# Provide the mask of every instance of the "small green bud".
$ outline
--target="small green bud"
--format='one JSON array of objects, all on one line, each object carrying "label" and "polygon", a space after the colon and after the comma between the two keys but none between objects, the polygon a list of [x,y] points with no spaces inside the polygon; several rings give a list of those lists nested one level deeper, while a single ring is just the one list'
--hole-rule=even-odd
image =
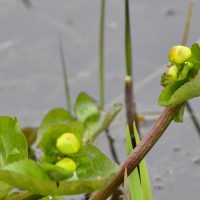
[{"label": "small green bud", "polygon": [[77,137],[72,133],[65,133],[63,134],[59,137],[58,138],[56,144],[57,149],[62,153],[66,155],[72,155],[78,152],[81,146],[79,141]]},{"label": "small green bud", "polygon": [[190,58],[192,54],[191,49],[185,46],[173,46],[170,50],[168,56],[169,60],[173,63],[180,64],[184,63],[186,60]]},{"label": "small green bud", "polygon": [[61,160],[56,163],[56,166],[60,167],[66,170],[67,172],[67,174],[71,174],[76,170],[77,166],[75,162],[70,158],[65,158]]},{"label": "small green bud", "polygon": [[169,67],[167,74],[171,76],[174,80],[177,78],[178,72],[178,68],[174,65],[173,65]]}]

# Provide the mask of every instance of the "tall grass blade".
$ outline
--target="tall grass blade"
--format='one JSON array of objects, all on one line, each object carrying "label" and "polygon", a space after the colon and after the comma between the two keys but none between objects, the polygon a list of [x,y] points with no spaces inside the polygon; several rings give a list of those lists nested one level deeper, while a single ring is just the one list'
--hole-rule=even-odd
[{"label": "tall grass blade", "polygon": [[67,69],[65,59],[63,47],[62,42],[62,38],[60,34],[59,39],[59,49],[61,61],[62,68],[63,72],[63,76],[65,89],[66,101],[67,105],[67,109],[71,112],[71,101],[70,92],[68,80]]},{"label": "tall grass blade", "polygon": [[[138,168],[136,168],[129,176],[128,178],[129,182],[129,187],[131,196],[131,200],[147,200],[149,199],[144,199],[143,197],[142,186],[141,188],[140,178],[138,170]],[[133,150],[132,143],[129,130],[127,127],[126,136],[126,150],[127,156],[130,155]]]},{"label": "tall grass blade", "polygon": [[125,48],[126,64],[126,74],[127,76],[131,76],[132,74],[132,57],[131,40],[131,35],[130,24],[129,7],[129,0],[125,0]]},{"label": "tall grass blade", "polygon": [[[141,184],[143,195],[144,200],[152,200],[152,193],[150,181],[148,173],[148,171],[145,159],[143,159],[139,165],[140,172],[140,176]],[[136,145],[139,145],[140,141],[139,135],[137,130],[136,127],[135,122],[134,124],[134,134],[136,142]]]},{"label": "tall grass blade", "polygon": [[100,29],[99,46],[99,72],[100,78],[99,76],[100,86],[100,105],[102,109],[104,108],[105,100],[105,89],[104,66],[104,46],[105,40],[104,42],[105,28],[105,0],[101,0],[101,8],[100,25]]}]

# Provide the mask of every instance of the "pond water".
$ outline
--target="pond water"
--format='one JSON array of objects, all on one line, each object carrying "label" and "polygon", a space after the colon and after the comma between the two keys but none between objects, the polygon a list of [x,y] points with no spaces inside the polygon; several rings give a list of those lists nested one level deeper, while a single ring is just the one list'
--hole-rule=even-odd
[{"label": "pond water", "polygon": [[[59,49],[59,35],[61,35],[67,66],[73,102],[78,93],[84,90],[98,99],[99,95],[98,90],[98,37],[100,6],[100,0],[58,0],[34,0],[32,9],[27,9],[20,0],[0,0],[0,22],[1,26],[0,37],[0,105],[1,115],[17,116],[22,126],[37,126],[46,112],[54,107],[66,107]],[[167,63],[167,54],[170,47],[175,44],[180,44],[184,27],[188,4],[188,0],[170,0],[166,1],[154,0],[150,2],[142,0],[130,1],[133,53],[135,92],[137,108],[140,113],[158,113],[162,110],[157,104],[157,99],[161,90],[159,77]],[[154,200],[178,200],[199,199],[200,193],[200,138],[186,112],[184,124],[172,124],[158,143],[148,155],[147,159],[153,190]],[[125,74],[124,61],[124,32],[124,13],[123,0],[111,0],[107,2],[106,25],[106,103],[108,108],[114,103],[123,102],[123,78]],[[125,159],[125,119],[123,110],[109,130],[115,139],[115,143],[121,161]],[[200,1],[197,1],[194,10],[188,44],[195,42],[200,36],[199,17]],[[104,135],[95,143],[111,157],[108,145]],[[190,101],[200,122],[200,99]],[[141,131],[144,135],[153,123],[149,122],[143,124]]]}]

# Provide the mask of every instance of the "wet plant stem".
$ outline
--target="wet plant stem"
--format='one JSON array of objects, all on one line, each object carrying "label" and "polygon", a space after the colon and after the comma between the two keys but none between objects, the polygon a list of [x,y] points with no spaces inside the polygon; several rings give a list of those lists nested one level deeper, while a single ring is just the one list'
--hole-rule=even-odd
[{"label": "wet plant stem", "polygon": [[[100,24],[99,49],[99,70],[100,78],[99,76],[100,84],[100,106],[103,110],[104,109],[105,99],[105,86],[104,69],[104,54],[105,32],[105,11],[106,7],[105,0],[101,0],[101,9]],[[105,133],[106,133],[107,138],[109,142],[110,149],[112,156],[115,161],[115,162],[119,163],[118,159],[114,145],[114,142],[111,136],[110,137],[109,129],[106,129]]]},{"label": "wet plant stem", "polygon": [[131,154],[121,165],[121,169],[113,180],[113,181],[108,184],[105,188],[98,192],[93,195],[90,199],[91,200],[105,200],[123,183],[124,179],[125,170],[127,169],[127,175],[131,175],[130,174],[138,165],[145,156],[151,149],[162,135],[172,121],[174,117],[180,108],[182,104],[181,104],[174,107],[169,107],[165,108],[165,109],[160,116],[153,126],[143,138],[138,146],[136,146],[134,150]]},{"label": "wet plant stem", "polygon": [[[188,40],[188,38],[190,27],[193,11],[194,6],[195,2],[195,0],[190,0],[188,8],[188,11],[187,16],[185,22],[185,26],[183,34],[182,43],[182,45],[186,45]],[[192,108],[192,107],[189,102],[186,102],[186,107],[192,121],[194,126],[196,129],[199,136],[200,136],[200,125],[194,112]]]},{"label": "wet plant stem", "polygon": [[59,37],[59,49],[61,61],[62,68],[63,72],[63,76],[65,89],[66,101],[67,105],[67,109],[71,112],[71,101],[70,92],[68,80],[67,69],[65,59],[64,52],[63,48],[61,34]]},{"label": "wet plant stem", "polygon": [[125,87],[125,97],[126,115],[127,121],[129,128],[132,140],[133,147],[137,146],[136,145],[133,132],[133,122],[135,121],[137,129],[139,130],[139,126],[137,118],[136,106],[134,100],[133,82],[132,69],[132,58],[131,39],[130,21],[129,10],[129,0],[125,0],[125,50],[126,64],[126,68]]},{"label": "wet plant stem", "polygon": [[108,128],[105,132],[108,140],[111,153],[113,158],[115,162],[119,164],[119,161],[116,150],[114,146],[114,140],[111,136],[109,132],[109,130]]},{"label": "wet plant stem", "polygon": [[104,69],[104,43],[105,27],[105,0],[101,0],[101,9],[100,24],[100,28],[99,45],[99,70],[100,78],[99,79],[100,83],[100,105],[102,109],[104,108],[105,100],[105,90]]}]

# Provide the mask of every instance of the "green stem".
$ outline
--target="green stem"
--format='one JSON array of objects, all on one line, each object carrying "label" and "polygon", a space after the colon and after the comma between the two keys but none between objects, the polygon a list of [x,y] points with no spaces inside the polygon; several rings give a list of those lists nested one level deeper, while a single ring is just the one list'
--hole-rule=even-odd
[{"label": "green stem", "polygon": [[125,0],[125,48],[126,64],[126,75],[128,76],[132,76],[132,57],[131,40],[131,35],[130,24],[129,7],[129,0]]},{"label": "green stem", "polygon": [[136,105],[134,99],[134,93],[133,80],[132,67],[132,63],[131,36],[130,23],[129,4],[129,0],[125,0],[125,50],[126,64],[126,68],[125,87],[125,96],[126,114],[127,122],[128,124],[131,136],[133,147],[135,147],[136,143],[134,138],[133,129],[133,122],[135,121],[137,129],[139,130],[139,123],[137,117]]},{"label": "green stem", "polygon": [[68,78],[67,72],[65,59],[64,52],[62,44],[62,39],[60,35],[59,40],[59,48],[61,60],[62,68],[63,72],[63,76],[65,89],[66,101],[68,110],[71,112],[71,104],[70,91],[69,87]]},{"label": "green stem", "polygon": [[105,22],[104,24],[105,18],[105,0],[101,0],[101,9],[100,26],[100,32],[99,49],[99,61],[100,77],[100,105],[102,109],[104,108],[105,100],[105,88],[104,81],[105,83],[104,76],[104,42],[105,26]]},{"label": "green stem", "polygon": [[175,115],[178,111],[182,105],[178,105],[174,107],[167,107],[160,116],[158,120],[156,121],[154,125],[143,138],[141,141],[141,143],[137,146],[136,147],[130,156],[121,164],[121,168],[120,170],[114,179],[102,190],[98,192],[91,197],[90,200],[104,200],[106,199],[123,183],[124,179],[125,170],[127,170],[127,174],[130,175],[130,174],[138,165],[143,159],[145,156],[151,149],[162,135],[172,121]]}]

